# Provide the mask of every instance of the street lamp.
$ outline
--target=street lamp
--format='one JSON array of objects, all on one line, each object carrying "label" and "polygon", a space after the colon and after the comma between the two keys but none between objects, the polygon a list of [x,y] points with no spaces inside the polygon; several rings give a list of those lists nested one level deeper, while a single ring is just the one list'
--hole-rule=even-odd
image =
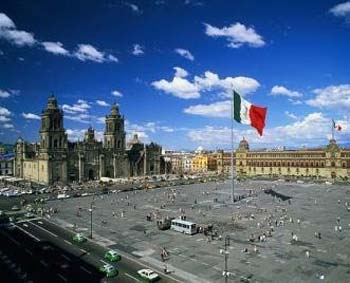
[{"label": "street lamp", "polygon": [[227,248],[230,244],[230,236],[228,235],[226,235],[224,245],[224,249],[220,249],[220,254],[223,254],[224,256],[224,269],[222,273],[222,275],[225,279],[225,283],[229,282],[228,281],[228,277],[232,274],[228,271],[228,262],[229,250],[228,252]]},{"label": "street lamp", "polygon": [[90,209],[87,210],[90,212],[90,239],[92,239],[92,220],[93,206],[94,202],[92,201],[90,204]]}]

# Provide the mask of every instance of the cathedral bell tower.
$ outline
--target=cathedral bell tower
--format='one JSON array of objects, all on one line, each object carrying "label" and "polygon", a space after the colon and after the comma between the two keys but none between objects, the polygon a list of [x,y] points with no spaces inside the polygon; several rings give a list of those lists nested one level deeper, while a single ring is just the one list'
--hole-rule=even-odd
[{"label": "cathedral bell tower", "polygon": [[110,115],[106,116],[106,126],[104,134],[104,146],[105,148],[113,151],[114,152],[124,152],[125,148],[125,138],[124,123],[124,119],[125,118],[120,115],[118,105],[114,104],[111,109]]},{"label": "cathedral bell tower", "polygon": [[114,104],[111,109],[110,114],[106,118],[106,126],[104,134],[104,148],[109,152],[104,161],[106,165],[106,170],[113,170],[111,176],[117,178],[125,175],[125,170],[126,166],[125,161],[125,138],[124,121],[124,117],[120,115],[118,105]]},{"label": "cathedral bell tower", "polygon": [[40,173],[43,174],[43,178],[48,180],[48,183],[59,182],[67,182],[67,136],[63,124],[63,111],[58,106],[56,98],[52,95],[51,95],[48,100],[47,108],[42,111],[41,119],[40,138],[40,156],[41,160],[46,161],[46,164],[42,164]]}]

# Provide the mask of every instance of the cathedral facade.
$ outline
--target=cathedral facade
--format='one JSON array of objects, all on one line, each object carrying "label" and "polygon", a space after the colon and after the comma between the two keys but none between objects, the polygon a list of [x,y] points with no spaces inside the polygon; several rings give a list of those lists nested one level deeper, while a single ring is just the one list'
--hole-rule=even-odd
[{"label": "cathedral facade", "polygon": [[97,180],[103,177],[115,178],[148,175],[160,174],[161,170],[161,154],[162,148],[158,145],[154,143],[147,145],[140,142],[136,135],[128,145],[126,145],[126,134],[124,126],[124,118],[120,113],[117,105],[113,105],[111,109],[110,114],[106,116],[105,123],[104,142],[96,140],[94,129],[90,126],[85,134],[83,141],[72,142],[68,140],[66,132],[63,126],[63,112],[59,107],[55,97],[51,96],[48,100],[47,108],[43,110],[41,117],[41,126],[39,131],[40,141],[33,144],[25,142],[22,138],[18,138],[15,148],[14,169],[14,175],[29,181],[45,184],[77,182],[82,182],[90,180]]}]

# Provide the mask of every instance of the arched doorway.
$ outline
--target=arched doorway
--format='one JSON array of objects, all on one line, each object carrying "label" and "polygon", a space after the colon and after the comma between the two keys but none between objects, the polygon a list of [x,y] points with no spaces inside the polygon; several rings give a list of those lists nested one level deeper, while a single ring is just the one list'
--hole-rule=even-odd
[{"label": "arched doorway", "polygon": [[90,169],[88,172],[88,179],[90,180],[94,180],[94,173],[93,169]]}]

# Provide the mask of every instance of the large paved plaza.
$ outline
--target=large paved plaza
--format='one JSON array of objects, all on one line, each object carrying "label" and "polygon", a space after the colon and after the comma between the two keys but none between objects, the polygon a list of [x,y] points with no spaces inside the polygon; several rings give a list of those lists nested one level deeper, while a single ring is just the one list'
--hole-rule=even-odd
[{"label": "large paved plaza", "polygon": [[[168,270],[182,282],[223,282],[224,256],[219,250],[223,248],[225,236],[230,236],[228,269],[231,274],[229,280],[233,282],[350,282],[350,213],[346,206],[350,199],[350,187],[345,185],[302,184],[273,181],[246,181],[236,185],[235,195],[251,195],[231,205],[230,196],[230,181],[223,183],[205,183],[186,186],[114,193],[105,195],[51,201],[46,204],[50,207],[57,207],[59,212],[50,218],[64,226],[72,228],[74,224],[88,236],[90,232],[90,204],[94,200],[93,221],[93,234],[95,239],[103,245],[115,247],[121,251],[127,253],[152,266],[164,267],[160,254],[164,246],[170,254],[166,262]],[[157,217],[178,217],[184,213],[187,219],[198,224],[212,224],[218,236],[214,237],[200,233],[192,236],[186,235],[170,230],[162,231],[158,229],[155,221],[147,221],[146,216],[150,215],[153,220]],[[290,201],[283,201],[266,193],[261,189],[272,189],[277,192],[291,197]],[[298,239],[292,242],[293,235]],[[81,212],[77,215],[79,207]]]}]

